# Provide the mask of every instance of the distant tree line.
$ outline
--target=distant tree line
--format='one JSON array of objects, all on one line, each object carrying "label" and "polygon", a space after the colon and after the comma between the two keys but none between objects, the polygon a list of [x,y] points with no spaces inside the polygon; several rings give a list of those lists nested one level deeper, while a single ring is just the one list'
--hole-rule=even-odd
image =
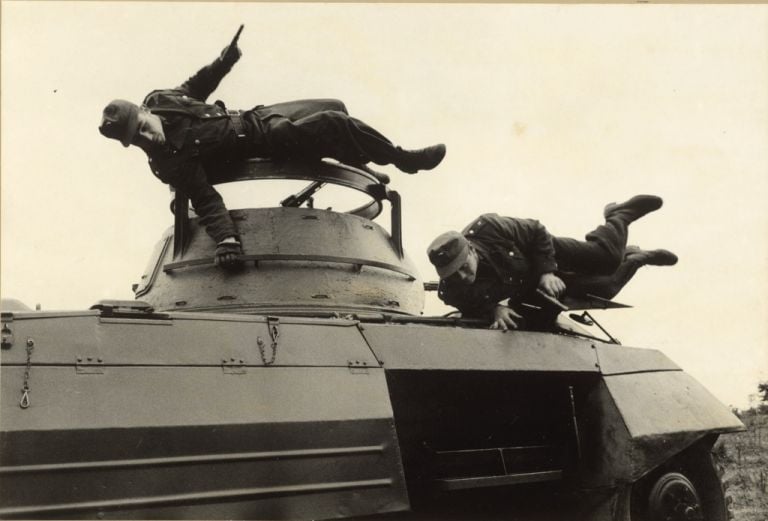
[{"label": "distant tree line", "polygon": [[[743,410],[733,409],[733,412],[743,420],[741,421],[750,421],[751,419],[760,417],[765,418],[768,414],[768,381],[759,382],[757,387],[758,393],[750,396],[750,407]],[[755,398],[757,398],[757,403],[755,403]]]},{"label": "distant tree line", "polygon": [[762,404],[764,404],[768,403],[768,381],[766,381],[758,384],[758,393],[762,396],[760,396]]}]

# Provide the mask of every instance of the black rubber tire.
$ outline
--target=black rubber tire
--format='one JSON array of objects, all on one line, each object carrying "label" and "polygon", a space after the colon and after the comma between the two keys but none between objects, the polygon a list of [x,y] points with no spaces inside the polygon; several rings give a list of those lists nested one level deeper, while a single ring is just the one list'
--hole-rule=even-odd
[{"label": "black rubber tire", "polygon": [[713,453],[708,450],[691,450],[642,479],[633,486],[630,507],[630,521],[730,521],[732,518],[730,498],[727,494],[727,485],[723,480],[723,468]]}]

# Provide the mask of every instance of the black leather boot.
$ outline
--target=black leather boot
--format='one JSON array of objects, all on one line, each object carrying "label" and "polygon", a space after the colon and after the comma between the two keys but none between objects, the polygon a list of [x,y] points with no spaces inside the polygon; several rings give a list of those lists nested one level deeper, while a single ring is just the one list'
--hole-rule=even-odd
[{"label": "black leather boot", "polygon": [[611,203],[607,205],[604,210],[604,216],[606,220],[612,217],[620,216],[628,224],[661,207],[664,201],[659,197],[652,195],[636,195],[627,201],[620,203]]},{"label": "black leather boot", "polygon": [[643,265],[664,266],[670,266],[675,265],[678,261],[678,257],[673,253],[665,249],[643,250],[636,246],[627,246],[625,259],[628,261],[632,261],[639,262]]},{"label": "black leather boot", "polygon": [[444,144],[439,144],[417,150],[407,150],[397,147],[397,156],[393,162],[398,169],[409,174],[413,174],[421,170],[429,170],[435,168],[443,159],[446,153],[446,148]]}]

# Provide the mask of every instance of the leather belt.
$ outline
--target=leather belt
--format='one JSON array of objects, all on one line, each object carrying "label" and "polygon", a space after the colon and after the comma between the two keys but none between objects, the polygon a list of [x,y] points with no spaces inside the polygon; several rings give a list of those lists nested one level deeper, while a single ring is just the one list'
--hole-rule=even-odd
[{"label": "leather belt", "polygon": [[229,117],[236,135],[238,139],[243,139],[247,137],[246,127],[240,111],[236,110],[227,110],[227,114]]}]

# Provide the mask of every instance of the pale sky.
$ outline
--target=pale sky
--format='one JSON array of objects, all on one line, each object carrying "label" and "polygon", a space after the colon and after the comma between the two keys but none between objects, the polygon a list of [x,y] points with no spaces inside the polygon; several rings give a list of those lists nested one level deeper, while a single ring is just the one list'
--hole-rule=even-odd
[{"label": "pale sky", "polygon": [[[645,267],[616,299],[635,308],[595,314],[624,345],[659,348],[727,404],[743,407],[768,374],[768,5],[598,5],[340,4],[29,2],[2,2],[2,7],[2,243],[1,295],[48,309],[86,309],[100,299],[130,299],[155,242],[172,222],[168,190],[150,174],[143,152],[103,138],[97,129],[104,104],[116,97],[139,102],[151,89],[176,86],[217,56],[242,22],[246,26],[239,43],[244,56],[214,94],[234,109],[304,98],[329,97],[343,99],[350,111],[408,149],[444,141],[449,153],[440,168],[411,177],[385,166],[404,202],[404,246],[425,280],[437,279],[424,253],[434,235],[460,228],[484,211],[540,219],[554,235],[581,237],[601,221],[603,205],[641,193],[659,194],[665,201],[664,208],[631,225],[630,243],[670,249],[681,257],[673,268]],[[225,199],[231,208],[274,205],[291,190],[270,191],[259,187],[227,187]],[[431,296],[426,313],[443,313]],[[377,222],[388,228],[386,213]]]}]

